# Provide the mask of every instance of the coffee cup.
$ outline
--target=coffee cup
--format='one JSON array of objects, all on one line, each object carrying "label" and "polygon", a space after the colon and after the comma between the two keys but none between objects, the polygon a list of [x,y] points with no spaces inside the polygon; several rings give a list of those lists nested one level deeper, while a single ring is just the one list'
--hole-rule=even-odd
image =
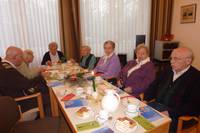
[{"label": "coffee cup", "polygon": [[92,87],[88,87],[87,89],[87,93],[88,95],[92,95],[93,89]]},{"label": "coffee cup", "polygon": [[104,110],[100,110],[99,115],[100,118],[106,120],[107,120],[109,116],[108,112]]},{"label": "coffee cup", "polygon": [[134,113],[138,111],[138,106],[134,104],[128,104],[127,109],[128,112]]},{"label": "coffee cup", "polygon": [[61,89],[58,91],[60,96],[64,96],[66,94],[67,90],[63,89]]},{"label": "coffee cup", "polygon": [[79,95],[81,95],[84,91],[85,90],[81,87],[78,87],[76,90],[76,94]]}]

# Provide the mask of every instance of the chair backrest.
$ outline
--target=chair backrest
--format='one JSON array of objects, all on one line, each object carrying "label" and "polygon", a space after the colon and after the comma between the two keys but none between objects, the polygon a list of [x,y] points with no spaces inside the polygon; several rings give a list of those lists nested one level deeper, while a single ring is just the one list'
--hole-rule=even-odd
[{"label": "chair backrest", "polygon": [[4,133],[8,133],[13,127],[20,118],[20,115],[17,104],[16,103],[13,98],[6,96],[0,96],[0,127],[1,131],[0,132]]},{"label": "chair backrest", "polygon": [[127,54],[118,54],[119,60],[120,60],[121,68],[123,68],[127,63]]},{"label": "chair backrest", "polygon": [[100,57],[96,57],[96,64],[95,62],[94,69],[98,63],[100,59]]}]

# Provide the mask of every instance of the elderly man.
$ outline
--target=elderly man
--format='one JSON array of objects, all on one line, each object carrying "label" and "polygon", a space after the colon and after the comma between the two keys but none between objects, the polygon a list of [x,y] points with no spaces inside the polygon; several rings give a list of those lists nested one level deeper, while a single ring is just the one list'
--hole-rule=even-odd
[{"label": "elderly man", "polygon": [[89,52],[91,52],[91,48],[89,46],[85,45],[84,45],[82,46],[81,47],[81,55],[80,66],[86,69],[91,70],[93,69],[96,62],[96,59],[94,55]]},{"label": "elderly man", "polygon": [[[149,105],[156,109],[160,111],[168,112],[169,115],[172,119],[171,130],[175,132],[176,130],[177,123],[179,115],[180,116],[188,115],[195,116],[199,116],[200,114],[200,96],[199,98],[200,90],[200,72],[192,66],[191,65],[193,59],[193,55],[192,51],[188,48],[184,47],[179,47],[181,48],[174,49],[171,55],[171,68],[170,68],[161,74],[150,86],[145,93],[144,98],[145,101],[147,101]],[[153,100],[154,99],[156,100],[153,102],[149,102],[149,101]]]},{"label": "elderly man", "polygon": [[43,59],[41,63],[43,65],[50,65],[50,66],[54,64],[61,63],[67,62],[66,61],[66,59],[63,53],[62,52],[57,50],[58,46],[56,42],[51,42],[49,45],[49,51],[45,53],[45,56],[44,54]]},{"label": "elderly man", "polygon": [[[43,96],[46,95],[47,95],[48,90],[45,81],[40,79],[41,78],[35,78],[31,80],[30,80],[22,75],[17,69],[22,63],[23,61],[23,51],[19,48],[12,46],[10,46],[6,51],[6,55],[5,59],[0,62],[0,91],[1,95],[4,95],[14,97],[19,97],[32,94],[38,92],[42,92]],[[23,102],[21,108],[23,112],[26,111],[35,106],[34,102]],[[44,99],[44,103],[48,103],[48,99]]]}]

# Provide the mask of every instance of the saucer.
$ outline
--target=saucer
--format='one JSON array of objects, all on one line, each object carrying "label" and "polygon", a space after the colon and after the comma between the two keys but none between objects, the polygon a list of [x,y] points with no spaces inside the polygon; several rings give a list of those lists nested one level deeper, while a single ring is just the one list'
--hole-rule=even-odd
[{"label": "saucer", "polygon": [[131,112],[127,110],[125,111],[125,115],[132,118],[138,116],[139,114],[139,112],[135,111],[136,112]]},{"label": "saucer", "polygon": [[102,118],[98,115],[97,114],[96,119],[100,124],[106,123],[105,122],[109,119],[107,118],[108,119]]}]

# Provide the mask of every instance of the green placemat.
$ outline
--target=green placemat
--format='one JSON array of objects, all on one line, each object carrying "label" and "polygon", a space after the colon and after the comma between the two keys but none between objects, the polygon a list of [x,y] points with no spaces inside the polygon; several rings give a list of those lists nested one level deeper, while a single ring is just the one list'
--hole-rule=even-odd
[{"label": "green placemat", "polygon": [[150,130],[156,127],[150,122],[142,116],[139,116],[132,118],[139,123],[137,124],[140,124],[143,128],[147,130]]},{"label": "green placemat", "polygon": [[81,123],[76,125],[76,127],[78,131],[82,131],[91,129],[95,128],[100,127],[100,124],[96,121],[90,121],[92,122]]}]

